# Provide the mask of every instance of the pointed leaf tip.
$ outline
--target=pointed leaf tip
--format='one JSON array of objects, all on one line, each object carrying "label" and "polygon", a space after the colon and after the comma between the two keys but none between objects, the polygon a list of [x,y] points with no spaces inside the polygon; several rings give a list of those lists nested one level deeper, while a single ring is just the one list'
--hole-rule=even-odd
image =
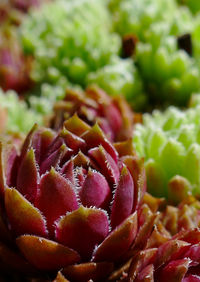
[{"label": "pointed leaf tip", "polygon": [[57,270],[80,261],[80,257],[77,252],[67,247],[53,241],[40,237],[28,235],[24,235],[17,238],[16,242],[19,248],[22,252],[28,261],[32,263],[36,268],[43,270]]},{"label": "pointed leaf tip", "polygon": [[38,209],[37,209],[16,190],[17,189],[11,188],[13,189],[7,188],[5,192],[5,205],[8,218],[12,228],[13,232],[17,235],[25,234],[25,233],[38,235],[46,237],[48,233],[46,229],[45,220]]},{"label": "pointed leaf tip", "polygon": [[66,245],[75,250],[81,255],[82,259],[90,259],[92,253],[96,245],[103,241],[103,239],[107,236],[109,229],[109,224],[107,214],[103,211],[98,209],[88,208],[82,206],[77,210],[72,212],[61,218],[61,219],[57,224],[56,233],[56,237],[58,241],[65,245]]}]

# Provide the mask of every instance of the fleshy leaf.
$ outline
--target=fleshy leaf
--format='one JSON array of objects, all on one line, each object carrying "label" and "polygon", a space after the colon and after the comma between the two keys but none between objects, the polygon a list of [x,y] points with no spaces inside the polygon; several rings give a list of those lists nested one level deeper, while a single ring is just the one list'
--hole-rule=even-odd
[{"label": "fleshy leaf", "polygon": [[84,134],[83,133],[82,137],[85,141],[87,145],[88,150],[91,148],[98,147],[96,146],[102,145],[104,148],[111,156],[116,163],[117,163],[118,159],[118,154],[114,147],[113,146],[107,139],[103,132],[97,124],[95,124],[91,129]]},{"label": "fleshy leaf", "polygon": [[167,282],[169,281],[172,282],[182,281],[188,269],[189,265],[191,261],[188,257],[184,259],[172,261],[163,268],[160,274],[160,278],[159,276],[160,281]]},{"label": "fleshy leaf", "polygon": [[187,196],[192,194],[192,186],[188,180],[182,176],[176,175],[169,181],[168,186],[168,194],[169,200],[176,204],[185,199]]},{"label": "fleshy leaf", "polygon": [[111,191],[109,186],[104,176],[98,172],[96,171],[89,170],[88,174],[79,193],[82,204],[87,207],[94,206],[98,208],[106,208],[111,198]]},{"label": "fleshy leaf", "polygon": [[55,220],[56,220],[61,216],[66,214],[66,212],[76,210],[78,207],[78,203],[75,192],[74,193],[73,187],[71,183],[52,168],[50,172],[44,175],[41,179],[39,187],[39,192],[36,201],[36,205],[41,211],[47,219],[47,223],[48,229],[51,233],[53,235],[54,226],[53,225]]},{"label": "fleshy leaf", "polygon": [[18,235],[25,234],[25,233],[38,235],[43,236],[47,236],[47,232],[45,224],[45,220],[39,211],[14,188],[10,189],[11,188],[7,188],[5,191],[5,205],[8,218],[12,228],[13,232]]},{"label": "fleshy leaf", "polygon": [[122,126],[122,119],[121,114],[117,107],[113,104],[108,104],[102,109],[104,110],[104,114],[110,125],[115,134],[117,134],[120,130]]},{"label": "fleshy leaf", "polygon": [[40,168],[40,173],[41,175],[45,173],[46,171],[50,170],[52,166],[55,167],[60,164],[60,162],[62,158],[67,152],[68,149],[67,148],[65,144],[63,144],[58,150],[54,152],[45,159],[44,160],[41,165]]},{"label": "fleshy leaf", "polygon": [[29,150],[30,150],[32,146],[32,142],[34,135],[38,129],[38,125],[36,124],[34,124],[34,125],[28,134],[23,144],[21,151],[20,159],[22,160]]},{"label": "fleshy leaf", "polygon": [[65,178],[69,180],[74,186],[75,184],[75,180],[74,173],[73,169],[74,171],[74,164],[72,160],[70,160],[62,167],[61,172],[61,174],[65,176]]},{"label": "fleshy leaf", "polygon": [[64,269],[63,272],[70,280],[71,281],[78,281],[83,282],[92,280],[93,281],[100,281],[98,280],[104,281],[112,271],[113,269],[113,265],[112,263],[104,262],[100,263],[88,262],[90,263],[85,263],[74,265],[69,266]]},{"label": "fleshy leaf", "polygon": [[75,251],[67,247],[50,240],[40,237],[28,235],[24,235],[17,238],[16,241],[19,248],[28,261],[32,263],[36,268],[43,270],[53,270],[60,269],[68,265],[79,262],[80,258],[79,254]]},{"label": "fleshy leaf", "polygon": [[129,248],[133,242],[137,233],[137,212],[136,212],[130,216],[119,226],[112,231],[109,235],[95,251],[94,254],[93,261],[115,261],[125,253]]},{"label": "fleshy leaf", "polygon": [[105,212],[98,209],[86,208],[82,206],[77,210],[69,213],[60,220],[57,224],[56,233],[56,237],[58,241],[67,246],[74,249],[81,255],[82,259],[89,259],[93,251],[95,246],[104,240],[108,233],[109,229],[109,224],[107,216]]},{"label": "fleshy leaf", "polygon": [[66,129],[63,129],[60,134],[60,135],[63,139],[67,147],[68,147],[73,150],[74,154],[78,152],[80,150],[84,151],[84,150],[86,147],[86,142],[80,137],[74,134]]},{"label": "fleshy leaf", "polygon": [[99,168],[102,173],[107,179],[109,181],[113,184],[118,182],[120,174],[118,166],[109,153],[105,150],[103,146],[100,145],[100,146],[89,150],[89,156],[98,164]]},{"label": "fleshy leaf", "polygon": [[192,245],[189,249],[184,255],[184,257],[190,258],[191,260],[196,261],[200,261],[200,244],[194,244],[196,245]]},{"label": "fleshy leaf", "polygon": [[117,151],[119,155],[119,157],[122,157],[128,155],[135,155],[134,147],[133,144],[132,139],[128,139],[128,140],[121,142],[114,143],[114,146]]},{"label": "fleshy leaf", "polygon": [[133,206],[134,192],[134,185],[131,174],[130,173],[125,165],[123,165],[119,181],[116,188],[114,198],[113,204],[111,210],[112,210],[111,215],[111,224],[112,228],[114,228],[120,224],[125,219],[131,214]]},{"label": "fleshy leaf", "polygon": [[152,231],[153,227],[154,224],[157,217],[157,215],[156,213],[152,213],[148,206],[145,203],[141,208],[138,218],[138,226],[140,227],[139,229],[133,245],[132,245],[130,249],[127,253],[128,256],[132,256],[139,250],[143,249],[145,246],[147,242],[147,240]]},{"label": "fleshy leaf", "polygon": [[153,264],[149,264],[151,265],[146,266],[139,274],[136,279],[135,282],[143,281],[148,282],[154,282],[154,268]]},{"label": "fleshy leaf", "polygon": [[146,267],[148,265],[153,263],[156,255],[157,249],[158,248],[150,248],[152,249],[147,249],[143,251],[140,251],[137,255],[133,257],[129,270],[129,277],[130,281],[135,281],[136,276],[138,275],[140,271]]},{"label": "fleshy leaf", "polygon": [[74,165],[77,166],[86,168],[90,165],[90,161],[91,162],[89,158],[80,151],[79,151],[77,155],[76,155],[72,158],[73,160]]},{"label": "fleshy leaf", "polygon": [[130,156],[129,156],[122,158],[122,159],[126,165],[130,172],[134,181],[134,185],[135,189],[134,190],[134,201],[133,210],[137,209],[138,207],[141,203],[143,199],[143,197],[146,191],[146,177],[144,165],[144,160],[136,157]]},{"label": "fleshy leaf", "polygon": [[87,131],[90,130],[90,126],[82,120],[75,114],[74,113],[73,117],[70,118],[64,122],[64,127],[71,132],[77,135],[78,136],[80,136]]},{"label": "fleshy leaf", "polygon": [[182,230],[172,238],[176,239],[185,241],[189,243],[196,244],[200,242],[200,229],[198,228],[193,228],[195,229],[186,230]]},{"label": "fleshy leaf", "polygon": [[33,203],[34,203],[35,198],[37,193],[37,185],[39,176],[38,174],[34,151],[32,147],[27,153],[24,157],[19,168],[17,178],[17,190],[28,200]]},{"label": "fleshy leaf", "polygon": [[158,267],[163,264],[167,262],[172,259],[174,259],[184,253],[189,248],[190,244],[186,242],[179,240],[170,240],[159,247],[158,250],[157,254],[156,263],[155,263]]}]

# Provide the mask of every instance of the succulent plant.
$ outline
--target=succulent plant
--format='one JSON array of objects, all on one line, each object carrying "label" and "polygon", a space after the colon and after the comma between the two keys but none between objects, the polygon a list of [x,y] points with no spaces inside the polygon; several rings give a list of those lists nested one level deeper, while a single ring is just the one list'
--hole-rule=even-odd
[{"label": "succulent plant", "polygon": [[[199,258],[200,236],[200,202],[192,196],[190,196],[180,203],[178,207],[170,206],[166,206],[163,212],[161,212],[147,243],[145,248],[137,253],[133,258],[127,270],[127,281],[180,281],[184,282],[191,281],[200,281],[199,268]],[[148,202],[153,202],[157,199],[150,198]]]},{"label": "succulent plant", "polygon": [[188,230],[198,228],[200,228],[200,202],[196,198],[192,196],[187,196],[177,207],[168,205],[165,209],[161,214],[161,218],[160,219],[165,227],[170,233],[172,235],[174,235],[183,230]]},{"label": "succulent plant", "polygon": [[113,56],[111,62],[98,70],[89,74],[87,78],[87,85],[94,84],[94,83],[105,90],[108,93],[113,96],[117,96],[119,94],[123,94],[134,110],[141,110],[146,106],[147,102],[147,95],[144,94],[143,83],[138,71],[134,63],[130,58],[122,59],[116,56]]},{"label": "succulent plant", "polygon": [[[141,206],[146,187],[145,182],[145,173],[142,160],[138,159],[134,154],[131,141],[116,143],[114,147],[106,138],[97,124],[91,127],[76,116],[74,116],[65,122],[65,126],[58,134],[47,128],[39,128],[35,125],[26,138],[19,154],[15,151],[14,147],[9,148],[1,146],[0,187],[2,203],[1,222],[1,242],[5,252],[0,252],[0,256],[10,269],[16,269],[31,273],[30,269],[50,274],[64,267],[63,272],[68,279],[74,279],[80,281],[88,281],[84,277],[103,279],[109,275],[113,268],[113,264],[118,262],[130,248],[137,234],[138,226],[137,211]],[[9,261],[12,254],[16,259]]]},{"label": "succulent plant", "polygon": [[58,130],[62,128],[64,120],[65,120],[74,115],[75,113],[87,123],[90,125],[93,125],[97,122],[106,135],[109,140],[114,141],[112,140],[119,141],[126,140],[132,138],[133,130],[133,123],[134,115],[129,106],[123,97],[121,96],[114,98],[109,97],[103,90],[95,86],[91,86],[84,91],[67,90],[65,98],[61,101],[57,102],[54,106],[54,113],[50,120],[50,127],[56,130]]},{"label": "succulent plant", "polygon": [[134,33],[142,41],[145,37],[145,33],[150,29],[153,23],[162,21],[167,23],[171,20],[174,15],[174,11],[177,7],[176,1],[172,0],[167,1],[163,2],[162,0],[142,0],[144,1],[136,0],[109,0],[109,6],[112,12],[115,29],[118,32],[123,36],[127,34],[131,34]]},{"label": "succulent plant", "polygon": [[31,67],[31,61],[32,61],[30,57],[25,57],[16,33],[17,31],[16,27],[9,26],[3,25],[0,29],[0,87],[4,89],[5,91],[11,89],[15,90],[19,93],[23,92],[29,89],[32,85],[29,76],[30,71]]},{"label": "succulent plant", "polygon": [[[162,24],[153,25],[151,32],[149,32],[149,41],[143,43],[141,42],[137,44],[136,53],[135,57],[138,65],[140,76],[144,79],[145,89],[148,94],[149,101],[154,105],[167,105],[172,104],[182,106],[186,106],[192,93],[199,91],[200,87],[199,79],[200,75],[198,65],[194,58],[183,49],[182,48],[191,48],[187,46],[181,46],[181,49],[178,46],[178,41],[177,36],[172,35],[168,35],[168,30],[166,31],[162,28]],[[187,38],[190,38],[189,34]],[[179,41],[181,41],[181,36]]]},{"label": "succulent plant", "polygon": [[120,39],[117,34],[113,33],[111,19],[105,1],[86,0],[82,1],[79,0],[71,1],[58,0],[47,5],[43,5],[39,11],[33,11],[21,26],[22,40],[25,52],[33,55],[35,59],[34,68],[32,74],[33,79],[38,82],[49,81],[53,65],[53,72],[56,73],[58,78],[67,77],[72,82],[84,85],[87,74],[100,68],[109,63],[110,57],[114,54],[118,54],[120,49]]},{"label": "succulent plant", "polygon": [[145,165],[147,176],[147,180],[149,192],[157,196],[164,196],[174,203],[177,203],[184,199],[188,194],[199,195],[200,179],[200,148],[199,129],[200,107],[197,103],[197,106],[188,109],[184,111],[178,109],[174,107],[170,107],[163,113],[157,110],[154,111],[152,115],[146,114],[143,117],[143,125],[136,125],[134,132],[134,142],[136,151],[139,156],[145,157]]},{"label": "succulent plant", "polygon": [[37,122],[42,125],[43,121],[43,120],[42,116],[31,109],[29,109],[25,102],[25,101],[19,99],[17,94],[16,93],[16,92],[10,90],[6,92],[3,92],[0,87],[0,132],[3,133],[9,133],[14,134],[19,133],[27,133],[34,124],[36,122]]},{"label": "succulent plant", "polygon": [[128,281],[161,281],[165,282],[170,281],[199,281],[200,278],[199,273],[199,247],[200,229],[192,229],[188,230],[184,230],[177,234],[169,240],[161,245],[157,248],[149,248],[138,253],[136,257],[133,260],[129,272]]},{"label": "succulent plant", "polygon": [[135,38],[134,54],[128,54],[132,56],[138,68],[138,73],[143,82],[143,87],[145,91],[147,101],[152,105],[165,106],[171,104],[182,106],[186,106],[191,94],[194,92],[199,91],[200,87],[199,78],[200,78],[199,65],[199,24],[199,20],[193,16],[189,9],[185,6],[183,7],[178,5],[175,0],[165,2],[158,0],[155,1],[151,0],[140,1],[136,0],[114,1],[110,0],[110,7],[113,12],[113,18],[115,26],[115,30],[121,35],[123,39],[127,38]]}]

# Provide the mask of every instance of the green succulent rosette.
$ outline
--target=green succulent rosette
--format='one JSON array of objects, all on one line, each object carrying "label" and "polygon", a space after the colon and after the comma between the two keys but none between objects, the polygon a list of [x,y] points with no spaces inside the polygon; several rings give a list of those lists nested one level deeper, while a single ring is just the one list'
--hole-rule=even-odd
[{"label": "green succulent rosette", "polygon": [[[38,124],[42,124],[42,116],[38,114],[33,110],[28,108],[27,103],[26,105],[25,101],[19,99],[17,94],[16,93],[16,92],[9,90],[11,91],[3,92],[0,88],[0,116],[2,116],[1,113],[5,113],[4,117],[6,118],[0,120],[0,129],[1,127],[3,132],[4,130],[8,133],[27,133],[36,121]],[[3,127],[2,123],[4,123]]]},{"label": "green succulent rosette", "polygon": [[198,30],[200,25],[198,20],[194,17],[188,7],[184,6],[179,6],[175,0],[167,1],[161,1],[143,0],[145,1],[130,0],[118,1],[110,1],[110,8],[113,13],[114,28],[124,39],[127,35],[137,37],[136,48],[133,54],[133,58],[138,68],[138,72],[143,81],[145,92],[148,96],[149,104],[154,105],[165,106],[171,104],[181,106],[186,105],[192,93],[200,90],[200,74],[197,59],[199,52],[198,42],[199,36]]},{"label": "green succulent rosette", "polygon": [[[146,90],[149,96],[149,100],[154,104],[173,104],[181,106],[186,105],[191,95],[191,93],[196,92],[200,89],[200,75],[198,66],[194,58],[189,55],[185,50],[179,48],[177,42],[177,36],[169,35],[169,32],[165,25],[156,24],[152,27],[152,31],[149,34],[149,41],[146,43],[141,42],[137,44],[136,59],[141,77],[143,78]],[[174,29],[179,27],[174,26]]]},{"label": "green succulent rosette", "polygon": [[105,1],[86,0],[82,1],[78,0],[72,1],[57,0],[47,5],[43,5],[39,11],[33,11],[25,21],[21,28],[22,36],[22,42],[25,52],[31,54],[35,57],[35,66],[32,75],[33,79],[38,82],[43,81],[48,81],[52,73],[52,65],[54,74],[59,78],[64,77],[68,77],[72,82],[84,85],[87,74],[104,66],[109,62],[111,55],[119,53],[120,47],[120,38],[112,30],[112,25],[110,16]]},{"label": "green succulent rosette", "polygon": [[171,106],[163,113],[157,110],[154,111],[152,115],[146,113],[143,117],[143,125],[136,125],[133,138],[136,150],[139,156],[143,156],[145,159],[145,163],[149,192],[156,196],[164,196],[170,201],[176,203],[182,200],[188,195],[200,195],[200,129],[199,125],[200,115],[200,106],[197,102],[195,106],[184,111],[179,110],[175,107]]},{"label": "green succulent rosette", "polygon": [[123,94],[135,110],[140,110],[146,105],[147,101],[147,97],[144,93],[143,84],[137,69],[131,59],[122,59],[116,56],[115,55],[112,59],[111,63],[98,70],[95,72],[89,74],[87,78],[87,84],[96,84],[105,90],[109,94],[114,96],[118,94]]}]

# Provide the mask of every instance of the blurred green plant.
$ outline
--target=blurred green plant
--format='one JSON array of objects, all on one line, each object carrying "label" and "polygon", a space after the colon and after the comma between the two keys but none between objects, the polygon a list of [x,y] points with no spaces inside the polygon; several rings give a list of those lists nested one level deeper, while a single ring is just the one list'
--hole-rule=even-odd
[{"label": "blurred green plant", "polygon": [[143,119],[143,125],[136,125],[133,137],[135,148],[139,156],[143,156],[145,159],[145,164],[147,176],[148,189],[151,194],[158,196],[164,196],[176,204],[189,194],[200,195],[200,129],[199,125],[200,115],[200,100],[198,95],[192,98],[197,101],[190,104],[194,106],[184,111],[182,111],[175,107],[171,106],[163,113],[157,110],[154,111],[152,115],[148,114],[144,114]]},{"label": "blurred green plant", "polygon": [[3,121],[5,124],[5,128],[4,128],[6,132],[17,133],[27,133],[32,127],[34,123],[42,124],[43,120],[41,115],[37,113],[33,110],[28,108],[27,104],[22,100],[21,101],[15,91],[10,90],[6,92],[3,92],[0,88],[0,111],[5,111],[7,114],[6,120],[1,120],[1,124]]}]

